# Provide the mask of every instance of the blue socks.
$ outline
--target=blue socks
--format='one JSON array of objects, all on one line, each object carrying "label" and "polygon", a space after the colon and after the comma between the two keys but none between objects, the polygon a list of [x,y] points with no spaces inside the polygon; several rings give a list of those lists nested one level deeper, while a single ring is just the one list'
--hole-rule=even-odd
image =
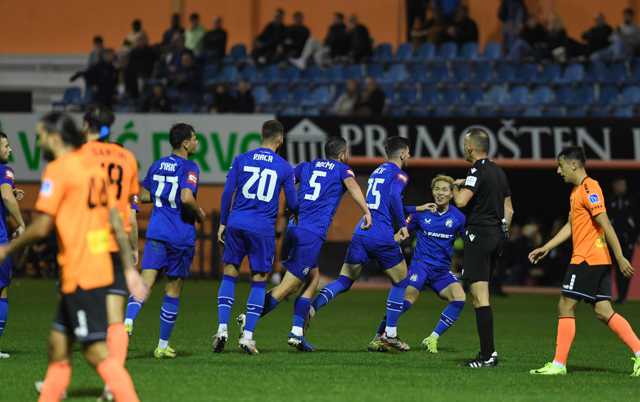
[{"label": "blue socks", "polygon": [[265,298],[264,303],[263,310],[261,315],[264,316],[276,308],[279,303],[279,301],[272,296],[271,292],[267,292]]},{"label": "blue socks", "polygon": [[292,330],[291,332],[298,336],[302,336],[303,334],[304,323],[310,309],[311,303],[311,299],[303,297],[299,297],[296,301],[294,307],[294,313],[292,321]]},{"label": "blue socks", "polygon": [[349,290],[354,282],[353,280],[346,276],[341,275],[335,280],[324,287],[314,299],[312,304],[315,310],[317,311],[321,308],[327,304],[341,293]]},{"label": "blue socks", "polygon": [[168,342],[177,319],[179,308],[179,298],[176,298],[165,295],[162,303],[160,314],[160,340],[159,347],[164,348],[168,345]]},{"label": "blue socks", "polygon": [[[378,335],[382,335],[385,331],[385,329],[387,324],[387,320],[386,315],[385,315],[379,325],[377,332]],[[404,300],[403,305],[402,311],[401,315],[412,307],[412,303],[407,300]]]},{"label": "blue socks", "polygon": [[136,299],[132,296],[129,296],[126,311],[125,320],[125,324],[129,324],[132,325],[139,313],[142,307],[143,302]]},{"label": "blue socks", "polygon": [[0,298],[0,337],[3,334],[8,318],[9,303],[7,298]]},{"label": "blue socks", "polygon": [[252,282],[250,291],[247,302],[246,320],[244,330],[243,337],[246,339],[253,339],[253,333],[263,310],[265,300],[266,288],[266,282]]},{"label": "blue socks", "polygon": [[386,335],[393,338],[397,336],[397,323],[401,313],[403,312],[404,298],[408,282],[406,278],[405,279],[396,284],[393,285],[389,292],[386,307],[387,324],[385,329]]},{"label": "blue socks", "polygon": [[446,330],[452,326],[459,317],[465,303],[464,301],[452,301],[446,307],[441,314],[440,319],[434,331],[438,336],[442,335]]},{"label": "blue socks", "polygon": [[232,309],[234,301],[235,287],[238,278],[232,276],[224,275],[219,287],[218,294],[218,320],[219,326],[218,331],[226,331],[228,323],[230,319]]}]

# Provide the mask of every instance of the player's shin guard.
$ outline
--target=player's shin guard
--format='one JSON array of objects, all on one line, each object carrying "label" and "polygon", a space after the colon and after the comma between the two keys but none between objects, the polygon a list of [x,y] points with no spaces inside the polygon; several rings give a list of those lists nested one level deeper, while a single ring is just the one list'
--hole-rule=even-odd
[{"label": "player's shin guard", "polygon": [[623,317],[617,313],[614,313],[609,320],[608,323],[609,328],[627,345],[636,356],[640,356],[640,341],[627,320]]},{"label": "player's shin guard", "polygon": [[170,337],[176,322],[179,310],[179,299],[165,295],[163,301],[160,314],[160,338],[159,347],[166,348]]},{"label": "player's shin guard", "polygon": [[303,336],[303,332],[304,324],[306,318],[309,312],[311,304],[311,299],[303,297],[299,297],[296,301],[294,307],[294,313],[292,321],[292,328],[291,332],[297,336]]},{"label": "player's shin guard", "polygon": [[440,319],[433,332],[435,332],[439,336],[441,335],[457,321],[464,306],[464,301],[452,301],[446,307],[441,314]]},{"label": "player's shin guard", "polygon": [[111,356],[100,363],[96,368],[98,373],[114,396],[116,401],[131,402],[139,402],[132,380],[125,368],[117,363]]},{"label": "player's shin guard", "polygon": [[489,306],[483,306],[475,309],[476,315],[476,320],[478,333],[480,340],[481,356],[485,359],[489,359],[495,350],[494,341],[492,308]]},{"label": "player's shin guard", "polygon": [[[387,316],[385,315],[379,325],[377,332],[378,335],[382,335],[385,331],[387,323]],[[408,300],[404,300],[403,305],[402,311],[401,315],[412,307],[412,303]]]},{"label": "player's shin guard", "polygon": [[137,317],[143,305],[143,301],[137,299],[132,296],[129,296],[128,301],[125,318],[125,323],[133,323]]},{"label": "player's shin guard", "polygon": [[556,344],[556,349],[554,359],[554,363],[562,366],[566,366],[567,359],[575,336],[576,330],[575,317],[560,317],[558,320],[558,326]]},{"label": "player's shin guard", "polygon": [[266,293],[266,294],[263,307],[263,310],[261,315],[264,316],[276,308],[279,303],[280,302],[271,295],[271,291],[270,291]]},{"label": "player's shin guard", "polygon": [[324,306],[334,299],[337,295],[350,289],[354,282],[351,278],[341,275],[337,279],[330,283],[325,286],[314,299],[312,303],[313,307],[317,311]]},{"label": "player's shin guard", "polygon": [[400,316],[403,311],[405,293],[408,282],[406,278],[405,279],[396,284],[393,285],[389,292],[386,307],[386,311],[387,323],[385,329],[387,336],[393,338],[397,336],[397,323]]},{"label": "player's shin guard", "polygon": [[260,317],[261,316],[264,305],[266,282],[252,282],[250,291],[247,302],[246,320],[244,330],[243,337],[246,339],[253,339],[253,333]]},{"label": "player's shin guard", "polygon": [[234,303],[235,287],[238,278],[232,276],[224,275],[218,291],[218,314],[219,332],[221,328],[226,331],[228,323],[230,319],[232,308]]},{"label": "player's shin guard", "polygon": [[8,319],[9,302],[7,298],[0,298],[0,336],[2,336]]},{"label": "player's shin guard", "polygon": [[120,322],[109,325],[107,332],[107,344],[109,355],[113,357],[117,362],[124,366],[126,361],[129,341],[129,337],[126,331],[123,323]]},{"label": "player's shin guard", "polygon": [[53,362],[49,363],[44,381],[38,401],[43,402],[60,401],[70,382],[71,376],[71,367],[68,361],[64,360],[65,361]]}]

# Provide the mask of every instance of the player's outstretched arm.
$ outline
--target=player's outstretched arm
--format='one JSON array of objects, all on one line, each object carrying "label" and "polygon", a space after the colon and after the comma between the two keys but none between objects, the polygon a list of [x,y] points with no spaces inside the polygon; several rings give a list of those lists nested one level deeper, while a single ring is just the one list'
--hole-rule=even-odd
[{"label": "player's outstretched arm", "polygon": [[361,210],[364,217],[364,221],[362,225],[362,229],[367,229],[371,227],[372,221],[371,214],[361,189],[354,178],[350,177],[343,181],[346,188],[350,195],[356,203]]},{"label": "player's outstretched arm", "polygon": [[54,227],[54,221],[52,217],[46,214],[39,214],[34,218],[32,222],[25,230],[22,234],[13,240],[6,246],[0,246],[0,261],[4,261],[7,257],[9,255],[15,254],[21,251],[26,247],[38,242],[46,238]]},{"label": "player's outstretched arm", "polygon": [[4,183],[0,186],[0,195],[2,199],[3,203],[6,207],[9,213],[13,218],[18,226],[15,231],[13,237],[16,237],[22,233],[25,229],[25,224],[13,189],[10,184]]},{"label": "player's outstretched arm", "polygon": [[128,287],[131,294],[138,300],[145,300],[148,295],[148,289],[142,280],[140,275],[133,264],[133,256],[130,244],[130,240],[125,231],[119,212],[116,208],[110,208],[109,213],[109,219],[113,232],[115,238],[119,248],[119,254],[124,271]]},{"label": "player's outstretched arm", "polygon": [[203,209],[199,207],[193,194],[192,190],[188,188],[181,189],[181,195],[180,193],[182,205],[186,207],[196,214],[196,218],[200,223],[204,222],[206,215],[203,210]]},{"label": "player's outstretched arm", "polygon": [[541,247],[531,251],[528,257],[531,263],[536,264],[541,260],[552,250],[570,238],[572,233],[571,226],[570,222],[568,221],[553,238],[549,240],[546,244]]},{"label": "player's outstretched arm", "polygon": [[618,237],[608,217],[606,212],[602,212],[593,218],[604,231],[605,237],[608,244],[615,257],[621,272],[627,277],[631,277],[634,273],[634,269],[630,262],[624,257]]},{"label": "player's outstretched arm", "polygon": [[514,214],[514,210],[511,197],[509,196],[510,197],[505,197],[504,202],[504,218],[506,222],[507,228],[510,228]]}]

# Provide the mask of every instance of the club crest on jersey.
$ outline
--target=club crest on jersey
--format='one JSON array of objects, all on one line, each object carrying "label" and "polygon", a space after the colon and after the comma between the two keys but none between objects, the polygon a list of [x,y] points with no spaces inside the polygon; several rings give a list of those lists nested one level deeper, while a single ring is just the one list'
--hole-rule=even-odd
[{"label": "club crest on jersey", "polygon": [[597,194],[590,194],[588,198],[590,203],[592,204],[596,204],[600,202],[599,197]]},{"label": "club crest on jersey", "polygon": [[453,220],[449,218],[449,219],[446,220],[445,225],[446,227],[451,228],[453,227]]},{"label": "club crest on jersey", "polygon": [[470,241],[473,242],[475,239],[476,238],[475,234],[469,234],[468,236]]},{"label": "club crest on jersey", "polygon": [[47,197],[51,196],[53,192],[53,183],[50,179],[45,179],[42,183],[40,191],[40,195]]}]

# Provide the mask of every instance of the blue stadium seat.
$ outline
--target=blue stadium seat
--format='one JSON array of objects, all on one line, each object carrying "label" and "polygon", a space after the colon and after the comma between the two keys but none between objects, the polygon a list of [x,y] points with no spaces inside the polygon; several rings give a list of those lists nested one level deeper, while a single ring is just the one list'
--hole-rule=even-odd
[{"label": "blue stadium seat", "polygon": [[516,73],[513,64],[505,62],[501,62],[495,66],[495,76],[494,81],[499,84],[509,83],[515,81]]},{"label": "blue stadium seat", "polygon": [[296,81],[300,80],[301,74],[301,70],[297,68],[292,66],[277,69],[277,82],[288,83],[292,83]]},{"label": "blue stadium seat", "polygon": [[401,104],[410,105],[415,105],[418,101],[418,91],[416,85],[411,85],[400,88],[396,93],[396,99],[397,103]]},{"label": "blue stadium seat", "polygon": [[265,86],[257,86],[252,89],[253,96],[254,94],[254,99],[257,104],[265,104],[269,102],[270,101],[270,97],[269,92]]},{"label": "blue stadium seat", "polygon": [[452,42],[448,42],[441,44],[438,50],[438,57],[442,59],[449,60],[455,59],[457,56],[458,51],[458,47],[456,43]]},{"label": "blue stadium seat", "polygon": [[603,105],[591,105],[588,111],[588,115],[591,117],[611,117],[613,114],[611,108],[611,107]]},{"label": "blue stadium seat", "polygon": [[560,65],[553,63],[548,64],[543,64],[542,69],[534,78],[534,82],[540,84],[547,85],[554,82],[558,81],[561,75],[562,71]]},{"label": "blue stadium seat", "polygon": [[372,60],[375,62],[386,63],[391,62],[393,58],[392,52],[392,48],[391,44],[387,43],[382,43],[374,48]]},{"label": "blue stadium seat", "polygon": [[366,67],[366,75],[374,78],[378,81],[384,74],[384,68],[382,64],[368,64]]},{"label": "blue stadium seat", "polygon": [[289,89],[289,96],[286,104],[294,105],[298,105],[307,106],[316,104],[315,100],[311,96],[311,92],[310,88],[306,85],[299,85],[301,86],[296,86],[293,90]]},{"label": "blue stadium seat", "polygon": [[471,63],[464,61],[466,62],[458,62],[454,64],[451,68],[451,79],[455,82],[470,82],[473,78],[473,74],[472,67]]},{"label": "blue stadium seat", "polygon": [[615,117],[622,118],[630,118],[634,117],[633,108],[632,106],[620,106],[615,108],[614,113],[613,113]]},{"label": "blue stadium seat", "polygon": [[420,96],[418,100],[420,105],[427,106],[436,104],[438,101],[438,94],[436,89],[434,86],[426,85],[421,85]]},{"label": "blue stadium seat", "polygon": [[594,102],[599,105],[603,105],[607,106],[615,103],[619,95],[617,87],[610,85],[602,85],[597,92],[597,96]]},{"label": "blue stadium seat", "polygon": [[460,103],[466,105],[473,105],[479,102],[483,99],[484,93],[481,88],[477,87],[470,87],[463,91],[461,95]]},{"label": "blue stadium seat", "polygon": [[436,54],[435,46],[431,43],[425,43],[419,47],[413,58],[419,61],[430,61],[434,59]]},{"label": "blue stadium seat", "polygon": [[79,105],[83,104],[82,91],[80,87],[74,86],[73,87],[69,87],[64,90],[62,98],[60,101],[53,102],[52,107],[61,107],[63,108],[69,105]]},{"label": "blue stadium seat", "polygon": [[240,74],[243,79],[252,83],[257,82],[258,80],[258,75],[256,67],[252,65],[247,65],[241,70]]},{"label": "blue stadium seat", "polygon": [[526,105],[529,101],[529,89],[525,86],[515,86],[510,90],[508,97],[504,97],[502,100],[502,104],[513,105]]},{"label": "blue stadium seat", "polygon": [[306,68],[306,69],[302,71],[300,79],[309,83],[320,83],[325,81],[324,74],[325,76],[325,71],[316,66],[310,66]]},{"label": "blue stadium seat", "polygon": [[496,104],[504,103],[504,98],[508,96],[508,94],[505,85],[493,85],[489,90],[485,92],[482,103],[491,104],[495,105]]},{"label": "blue stadium seat", "polygon": [[494,42],[487,42],[485,46],[484,51],[481,58],[488,60],[497,60],[501,58],[502,52],[502,48],[500,43]]},{"label": "blue stadium seat", "polygon": [[438,104],[442,105],[446,105],[450,106],[455,105],[462,103],[462,96],[461,91],[454,87],[450,87],[437,92],[437,100]]},{"label": "blue stadium seat", "polygon": [[448,117],[452,116],[452,106],[444,105],[439,105],[435,107],[434,114],[437,117]]},{"label": "blue stadium seat", "polygon": [[584,105],[580,106],[572,106],[568,108],[567,109],[566,117],[577,117],[579,118],[586,117],[588,113],[588,106],[582,106]]},{"label": "blue stadium seat", "polygon": [[608,83],[620,83],[626,81],[628,76],[627,72],[627,68],[624,63],[613,63],[609,65],[601,61],[594,61],[589,64],[587,71],[587,79],[593,82]]},{"label": "blue stadium seat", "polygon": [[429,73],[429,70],[427,65],[423,63],[416,63],[409,66],[409,71],[411,80],[418,83],[427,82],[428,77]]},{"label": "blue stadium seat", "polygon": [[486,84],[492,80],[493,71],[491,63],[482,61],[484,62],[472,63],[472,72],[469,81],[478,84]]},{"label": "blue stadium seat", "polygon": [[247,50],[244,44],[234,44],[230,50],[229,54],[231,57],[233,61],[238,62],[247,59]]},{"label": "blue stadium seat", "polygon": [[562,75],[557,81],[560,83],[573,83],[582,82],[585,77],[585,70],[583,65],[574,63],[567,66],[567,67]]},{"label": "blue stadium seat", "polygon": [[540,86],[535,89],[531,94],[530,103],[536,105],[544,105],[552,103],[555,99],[555,93],[550,87],[546,86]]},{"label": "blue stadium seat", "polygon": [[344,73],[346,79],[350,79],[359,80],[363,79],[364,75],[363,69],[364,69],[363,65],[357,64],[352,64],[354,65],[349,65],[345,67]]},{"label": "blue stadium seat", "polygon": [[346,75],[344,67],[341,65],[334,65],[332,66],[326,70],[326,77],[329,82],[340,82],[346,80]]},{"label": "blue stadium seat", "polygon": [[427,74],[422,81],[423,82],[438,84],[444,81],[448,80],[449,75],[449,71],[446,65],[442,63],[438,63],[436,64],[432,64],[427,67]]},{"label": "blue stadium seat", "polygon": [[409,79],[409,75],[404,64],[393,64],[380,78],[380,82],[393,83],[401,83],[406,81]]},{"label": "blue stadium seat", "polygon": [[395,60],[397,62],[407,62],[411,60],[413,56],[413,45],[409,43],[403,43],[396,49]]},{"label": "blue stadium seat", "polygon": [[566,115],[566,110],[564,107],[560,106],[550,106],[543,109],[543,116],[546,117],[565,117]]},{"label": "blue stadium seat", "polygon": [[297,116],[302,115],[302,109],[298,107],[294,106],[288,106],[286,107],[280,111],[280,114],[284,116]]},{"label": "blue stadium seat", "polygon": [[538,66],[535,64],[529,63],[520,64],[516,65],[516,71],[514,79],[515,82],[520,83],[527,84],[533,82],[535,78],[538,73]]},{"label": "blue stadium seat", "polygon": [[524,110],[523,115],[526,117],[542,117],[543,113],[541,108],[537,107],[528,107]]},{"label": "blue stadium seat", "polygon": [[478,47],[477,43],[471,42],[467,43],[465,43],[462,47],[459,55],[461,59],[469,60],[473,60],[478,58]]},{"label": "blue stadium seat", "polygon": [[271,99],[271,103],[276,104],[281,104],[289,102],[289,91],[287,85],[282,85],[277,85],[273,87],[274,88],[270,91]]},{"label": "blue stadium seat", "polygon": [[631,86],[624,88],[620,96],[620,103],[626,105],[636,104],[640,104],[640,87],[636,86]]},{"label": "blue stadium seat", "polygon": [[278,67],[275,65],[269,65],[271,66],[266,66],[262,68],[257,69],[257,82],[263,83],[270,84],[277,82],[278,78]]}]

